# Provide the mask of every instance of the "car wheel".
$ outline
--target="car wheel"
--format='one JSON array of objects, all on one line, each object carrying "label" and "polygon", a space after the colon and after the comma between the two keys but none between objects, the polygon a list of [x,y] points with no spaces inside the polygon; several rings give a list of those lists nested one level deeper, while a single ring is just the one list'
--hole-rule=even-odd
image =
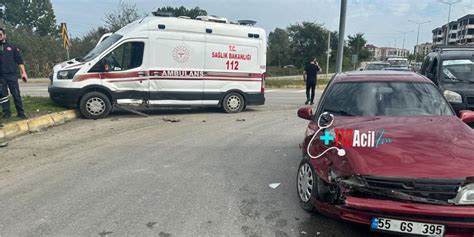
[{"label": "car wheel", "polygon": [[222,106],[223,110],[227,113],[236,113],[240,112],[244,109],[245,105],[245,101],[242,95],[233,91],[225,96],[222,102]]},{"label": "car wheel", "polygon": [[98,119],[106,117],[110,113],[111,109],[111,104],[110,100],[107,96],[100,92],[89,92],[84,95],[81,99],[79,105],[81,114],[88,119]]},{"label": "car wheel", "polygon": [[311,198],[314,194],[312,193],[316,192],[316,178],[317,174],[315,173],[313,168],[308,160],[303,160],[300,165],[298,170],[297,179],[297,190],[298,196],[300,200],[300,205],[305,211],[310,212],[314,211],[314,207],[311,202]]}]

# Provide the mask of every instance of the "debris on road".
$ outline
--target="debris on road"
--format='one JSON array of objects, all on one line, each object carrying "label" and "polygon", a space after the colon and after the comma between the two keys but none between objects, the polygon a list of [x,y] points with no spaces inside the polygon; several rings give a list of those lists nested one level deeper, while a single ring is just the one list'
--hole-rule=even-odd
[{"label": "debris on road", "polygon": [[0,148],[8,146],[8,142],[0,142]]},{"label": "debris on road", "polygon": [[281,183],[271,183],[273,184],[269,184],[269,187],[274,188],[272,189],[276,189],[279,185],[280,186]]},{"label": "debris on road", "polygon": [[245,119],[238,119],[235,121],[240,122],[245,122],[247,120]]},{"label": "debris on road", "polygon": [[157,224],[157,222],[149,222],[145,225],[149,228],[152,229],[155,224]]},{"label": "debris on road", "polygon": [[174,123],[179,122],[181,122],[181,120],[172,118],[163,118],[163,121],[168,122]]}]

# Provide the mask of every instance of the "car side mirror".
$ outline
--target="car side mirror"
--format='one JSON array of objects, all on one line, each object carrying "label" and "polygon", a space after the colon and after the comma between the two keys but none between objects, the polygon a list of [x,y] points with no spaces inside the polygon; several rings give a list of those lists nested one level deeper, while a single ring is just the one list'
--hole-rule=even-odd
[{"label": "car side mirror", "polygon": [[306,120],[312,120],[313,118],[313,112],[311,107],[303,107],[305,108],[300,108],[297,113],[298,117],[299,117]]},{"label": "car side mirror", "polygon": [[474,123],[474,112],[469,110],[463,110],[459,112],[459,117],[463,123],[469,124]]}]

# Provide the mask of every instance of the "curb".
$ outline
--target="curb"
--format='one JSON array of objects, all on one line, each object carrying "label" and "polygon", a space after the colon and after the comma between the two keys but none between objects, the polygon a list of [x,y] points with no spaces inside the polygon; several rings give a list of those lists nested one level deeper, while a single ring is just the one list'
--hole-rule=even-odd
[{"label": "curb", "polygon": [[5,124],[4,127],[0,129],[0,140],[7,139],[11,139],[29,133],[37,132],[42,131],[50,127],[57,126],[73,120],[79,117],[79,113],[75,110],[69,110],[50,114],[30,119]]}]

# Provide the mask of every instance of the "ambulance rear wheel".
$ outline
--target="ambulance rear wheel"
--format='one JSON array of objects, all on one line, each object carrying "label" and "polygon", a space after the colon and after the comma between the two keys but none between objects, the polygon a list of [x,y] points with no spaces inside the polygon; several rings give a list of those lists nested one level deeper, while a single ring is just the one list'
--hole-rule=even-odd
[{"label": "ambulance rear wheel", "polygon": [[238,93],[232,92],[225,96],[222,102],[222,106],[223,110],[227,113],[236,113],[240,112],[244,109],[245,105],[245,101],[242,95]]},{"label": "ambulance rear wheel", "polygon": [[87,93],[81,98],[79,108],[80,106],[80,111],[83,116],[88,119],[98,119],[106,117],[110,113],[112,106],[109,98],[104,94],[100,92],[94,92],[96,91]]}]

